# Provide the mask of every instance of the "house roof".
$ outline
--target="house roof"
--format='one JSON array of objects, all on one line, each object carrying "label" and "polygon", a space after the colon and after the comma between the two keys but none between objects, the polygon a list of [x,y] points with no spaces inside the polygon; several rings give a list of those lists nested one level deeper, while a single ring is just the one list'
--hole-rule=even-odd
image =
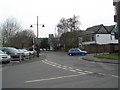
[{"label": "house roof", "polygon": [[107,26],[105,26],[102,24],[98,25],[97,25],[86,29],[86,34],[108,34],[114,32],[114,29],[115,25]]},{"label": "house roof", "polygon": [[89,33],[89,32],[94,33],[95,33],[104,25],[101,24],[99,25],[98,25],[91,27],[90,27],[85,30]]},{"label": "house roof", "polygon": [[105,27],[108,31],[110,33],[114,32],[115,25],[110,25],[112,26],[105,26]]}]

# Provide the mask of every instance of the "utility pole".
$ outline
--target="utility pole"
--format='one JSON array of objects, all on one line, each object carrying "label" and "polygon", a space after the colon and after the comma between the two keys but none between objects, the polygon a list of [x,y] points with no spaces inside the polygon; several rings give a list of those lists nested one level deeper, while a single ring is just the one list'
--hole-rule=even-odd
[{"label": "utility pole", "polygon": [[39,30],[38,25],[38,15],[37,17],[37,57],[39,57],[40,50],[39,46],[38,35],[38,28]]},{"label": "utility pole", "polygon": [[39,31],[38,33],[39,27],[39,25],[42,25],[42,27],[45,27],[44,24],[39,24],[38,21],[38,15],[37,18],[37,24],[33,24],[30,26],[32,29],[33,25],[37,25],[37,41],[36,45],[37,49],[37,57],[39,57],[40,49],[38,36]]}]

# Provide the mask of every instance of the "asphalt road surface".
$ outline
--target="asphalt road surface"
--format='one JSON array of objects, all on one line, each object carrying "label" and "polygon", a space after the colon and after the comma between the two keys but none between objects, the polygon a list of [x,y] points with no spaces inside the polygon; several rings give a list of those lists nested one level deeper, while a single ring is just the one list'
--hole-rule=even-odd
[{"label": "asphalt road surface", "polygon": [[118,88],[118,65],[116,64],[101,63],[97,62],[92,62],[86,61],[81,59],[82,56],[68,56],[67,53],[61,52],[56,52],[48,51],[50,52],[45,52],[41,54],[46,56],[44,58],[29,60],[21,63],[17,62],[12,62],[9,64],[4,65],[2,69],[2,88]]}]

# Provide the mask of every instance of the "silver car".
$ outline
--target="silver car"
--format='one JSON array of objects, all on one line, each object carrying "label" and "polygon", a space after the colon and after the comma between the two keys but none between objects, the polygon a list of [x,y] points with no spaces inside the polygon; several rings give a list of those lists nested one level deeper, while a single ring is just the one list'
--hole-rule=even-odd
[{"label": "silver car", "polygon": [[24,54],[24,58],[29,59],[30,59],[30,52],[25,49],[18,49],[20,52]]},{"label": "silver car", "polygon": [[10,47],[4,47],[0,48],[0,50],[1,50],[7,54],[11,56],[11,60],[14,61],[19,61],[24,60],[24,58],[23,53],[19,52],[16,48]]},{"label": "silver car", "polygon": [[0,63],[9,63],[11,60],[11,56],[7,54],[6,54],[2,51],[0,49]]}]

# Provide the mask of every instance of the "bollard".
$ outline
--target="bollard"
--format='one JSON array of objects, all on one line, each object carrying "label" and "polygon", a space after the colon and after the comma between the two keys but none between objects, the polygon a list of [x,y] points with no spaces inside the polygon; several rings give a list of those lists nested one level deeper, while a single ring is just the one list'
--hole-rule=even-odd
[{"label": "bollard", "polygon": [[22,55],[20,55],[19,58],[19,62],[23,61],[22,60]]}]

